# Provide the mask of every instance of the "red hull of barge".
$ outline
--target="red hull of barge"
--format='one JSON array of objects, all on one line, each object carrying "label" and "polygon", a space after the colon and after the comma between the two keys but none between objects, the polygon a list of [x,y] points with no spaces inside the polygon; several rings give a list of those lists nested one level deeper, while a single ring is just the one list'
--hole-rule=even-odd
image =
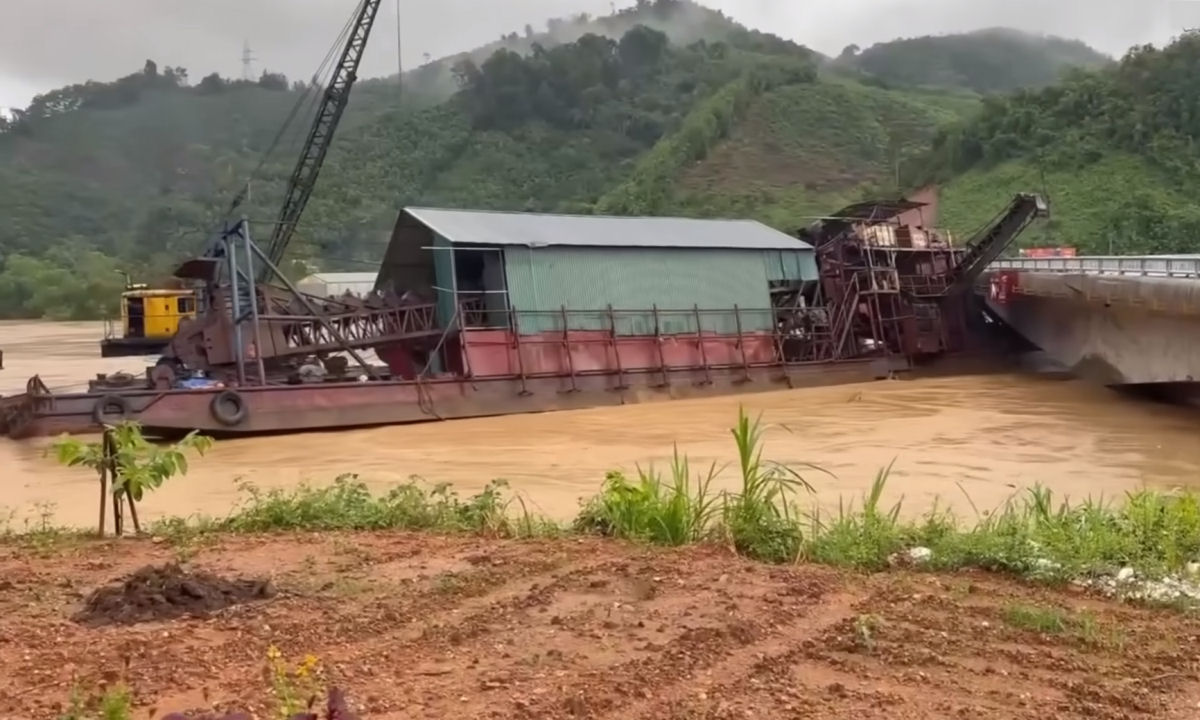
[{"label": "red hull of barge", "polygon": [[[246,407],[245,417],[233,426],[216,420],[212,403],[222,389],[159,390],[142,388],[110,393],[122,397],[126,416],[153,431],[200,431],[213,434],[249,434],[346,428],[620,405],[655,400],[724,395],[867,381],[909,368],[906,360],[877,358],[831,362],[782,362],[781,336],[771,333],[719,334],[621,337],[602,331],[549,332],[521,336],[519,341],[506,330],[473,329],[462,332],[444,355],[450,360],[447,374],[439,378],[235,387]],[[99,431],[99,409],[110,396],[103,393],[53,394],[35,392],[32,381],[30,394],[0,402],[9,403],[7,435],[18,438]],[[412,377],[413,362],[402,347],[384,348],[378,350],[395,375]]]},{"label": "red hull of barge", "polygon": [[[852,361],[791,366],[786,368],[714,369],[670,372],[667,386],[659,374],[626,374],[626,387],[618,387],[615,375],[578,375],[573,389],[569,378],[528,378],[524,381],[508,379],[378,382],[239,388],[248,410],[245,420],[232,428],[215,421],[209,407],[220,390],[137,391],[120,395],[129,402],[128,416],[152,431],[200,431],[212,434],[252,434],[347,428],[610,406],[661,400],[760,392],[790,388],[862,382],[886,376],[889,371],[877,361]],[[10,429],[10,437],[20,438],[100,431],[93,413],[103,395],[91,393],[37,397],[33,418]]]}]

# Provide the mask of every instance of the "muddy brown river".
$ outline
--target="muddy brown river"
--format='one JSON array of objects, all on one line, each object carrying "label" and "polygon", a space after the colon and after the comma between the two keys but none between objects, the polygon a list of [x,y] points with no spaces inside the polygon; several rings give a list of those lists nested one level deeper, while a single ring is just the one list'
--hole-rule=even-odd
[{"label": "muddy brown river", "polygon": [[[737,460],[730,432],[740,404],[775,427],[767,430],[765,457],[787,464],[815,463],[834,475],[808,472],[822,506],[861,496],[878,469],[895,460],[887,497],[914,513],[928,510],[935,500],[970,514],[967,495],[978,508],[997,507],[1022,489],[1040,483],[1071,497],[1114,497],[1143,486],[1166,488],[1196,485],[1200,476],[1200,445],[1195,442],[1200,412],[1142,402],[1078,382],[1006,373],[896,381],[534,415],[524,415],[349,431],[220,441],[184,478],[174,479],[144,501],[143,516],[225,514],[240,500],[239,484],[248,481],[262,488],[289,488],[303,482],[324,483],[350,472],[380,491],[416,476],[432,483],[449,482],[463,495],[480,490],[490,479],[505,478],[530,508],[564,520],[575,513],[580,498],[595,493],[608,469],[634,470],[639,465],[667,468],[675,443],[697,471]],[[0,441],[0,522],[17,531],[49,512],[56,523],[83,526],[95,523],[97,482],[88,470],[60,468],[44,451],[48,443]],[[28,376],[38,372],[53,390],[80,386],[97,372],[142,371],[143,359],[99,359],[100,324],[86,323],[0,323],[5,368],[0,371],[0,395],[21,391]],[[732,467],[722,474],[719,486],[734,487]]]}]

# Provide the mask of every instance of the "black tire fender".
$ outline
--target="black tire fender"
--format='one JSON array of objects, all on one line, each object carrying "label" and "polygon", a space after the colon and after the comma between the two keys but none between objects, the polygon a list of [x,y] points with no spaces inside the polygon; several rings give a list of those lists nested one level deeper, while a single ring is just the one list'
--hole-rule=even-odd
[{"label": "black tire fender", "polygon": [[129,417],[131,408],[128,401],[124,396],[113,394],[107,394],[99,399],[94,406],[92,417],[97,425],[110,425],[123,420]]},{"label": "black tire fender", "polygon": [[244,421],[248,414],[248,407],[246,402],[240,394],[232,390],[224,390],[216,395],[212,400],[210,406],[211,413],[216,420],[223,425],[230,427],[236,426]]}]

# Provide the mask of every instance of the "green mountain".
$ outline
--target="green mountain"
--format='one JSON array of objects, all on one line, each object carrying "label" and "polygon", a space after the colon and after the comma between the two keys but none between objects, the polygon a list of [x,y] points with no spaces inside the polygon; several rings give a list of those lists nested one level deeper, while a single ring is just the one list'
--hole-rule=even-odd
[{"label": "green mountain", "polygon": [[536,46],[548,47],[575,42],[586,34],[596,34],[616,39],[635,27],[641,25],[664,33],[673,45],[684,47],[700,41],[724,41],[741,48],[769,52],[794,50],[794,44],[775,36],[748,28],[727,18],[722,12],[708,8],[691,0],[638,0],[634,5],[607,16],[593,17],[585,13],[569,17],[548,19],[544,31],[537,31],[531,25],[504,35],[498,40],[470,51],[431,61],[409,74],[406,83],[412,91],[429,98],[445,98],[459,90],[453,66],[466,60],[480,65],[498,51],[507,50],[522,55],[530,55]]},{"label": "green mountain", "polygon": [[1044,87],[1058,82],[1067,68],[1093,69],[1111,64],[1113,60],[1079,41],[1031,34],[1007,28],[990,28],[966,34],[918,37],[877,44],[861,51],[857,46],[848,46],[833,64],[838,68],[858,70],[890,86],[959,88],[981,93],[1007,92],[1019,89]]},{"label": "green mountain", "polygon": [[944,128],[935,139],[931,152],[908,163],[905,171],[914,182],[936,182],[942,185],[943,222],[962,233],[978,227],[995,213],[995,199],[1018,190],[1041,189],[1051,197],[1053,219],[1026,238],[1026,242],[1072,245],[1089,254],[1127,254],[1196,252],[1200,247],[1200,211],[1190,190],[1200,183],[1200,82],[1194,68],[1200,67],[1200,34],[1189,33],[1164,49],[1135,48],[1119,63],[1097,70],[1072,72],[1060,85],[985,99],[983,111],[973,119]]},{"label": "green mountain", "polygon": [[[314,265],[326,269],[370,269],[377,263],[398,209],[409,204],[548,211],[752,216],[789,231],[864,194],[888,193],[943,171],[966,176],[946,191],[967,193],[973,165],[949,168],[929,148],[945,150],[956,136],[939,128],[970,128],[982,101],[966,82],[903,87],[776,37],[756,32],[687,0],[654,0],[609,17],[552,20],[543,34],[527,30],[470,53],[430,62],[402,78],[360,82],[290,252],[297,274]],[[164,279],[175,262],[197,251],[247,177],[253,178],[243,212],[259,236],[269,233],[316,92],[275,75],[250,84],[209,75],[192,85],[185,70],[148,65],[144,70],[112,83],[86,83],[47,93],[0,128],[0,261],[0,316],[90,317],[112,311],[123,270],[150,282]],[[1004,196],[981,185],[977,202],[993,211]],[[970,65],[957,56],[947,56],[958,77],[971,77]],[[299,120],[279,130],[296,108]]]}]

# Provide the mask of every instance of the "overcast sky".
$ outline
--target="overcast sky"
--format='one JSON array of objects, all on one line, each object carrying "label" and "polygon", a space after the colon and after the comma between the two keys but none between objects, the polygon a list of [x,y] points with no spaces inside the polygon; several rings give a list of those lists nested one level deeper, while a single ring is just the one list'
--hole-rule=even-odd
[{"label": "overcast sky", "polygon": [[[267,68],[294,77],[310,77],[355,6],[356,0],[5,0],[0,0],[0,108],[26,105],[34,93],[89,79],[109,80],[139,69],[148,57],[166,66],[186,66],[193,81],[214,70],[226,76],[240,76],[243,42],[249,42],[257,59],[255,73]],[[1185,27],[1200,26],[1200,0],[838,0],[704,0],[746,25],[777,34],[833,55],[852,42],[864,46],[894,38],[1004,26],[1082,39],[1100,50],[1119,57],[1131,44],[1164,43]],[[547,18],[583,12],[599,14],[632,4],[630,0],[412,0],[400,0],[405,66],[415,66],[426,52],[436,57],[469,49],[530,24],[541,29]],[[387,0],[364,65],[363,77],[394,73],[396,66],[396,0]]]}]

